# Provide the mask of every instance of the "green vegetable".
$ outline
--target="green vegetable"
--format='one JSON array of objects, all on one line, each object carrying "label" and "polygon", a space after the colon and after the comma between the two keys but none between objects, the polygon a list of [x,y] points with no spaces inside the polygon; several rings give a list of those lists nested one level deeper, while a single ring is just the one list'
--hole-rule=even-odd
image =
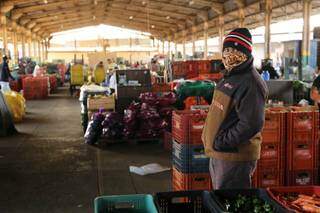
[{"label": "green vegetable", "polygon": [[234,213],[238,212],[257,213],[269,213],[274,212],[274,210],[272,206],[266,202],[255,196],[245,196],[238,194],[235,199],[229,200],[231,199],[225,199],[224,202],[225,209],[229,212],[234,212]]}]

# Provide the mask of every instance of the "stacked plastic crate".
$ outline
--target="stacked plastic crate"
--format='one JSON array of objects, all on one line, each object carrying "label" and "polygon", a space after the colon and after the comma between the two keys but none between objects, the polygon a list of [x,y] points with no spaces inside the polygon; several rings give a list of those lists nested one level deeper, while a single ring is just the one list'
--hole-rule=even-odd
[{"label": "stacked plastic crate", "polygon": [[172,151],[173,155],[173,160],[172,187],[174,191],[187,190],[206,190],[211,189],[211,179],[209,173],[209,158],[205,157],[204,148],[201,139],[201,135],[206,116],[206,113],[202,111],[173,111],[172,126],[173,147]]},{"label": "stacked plastic crate", "polygon": [[307,110],[302,108],[292,108],[288,114],[287,149],[287,185],[316,185],[318,182],[318,160],[319,156],[318,145],[318,121],[319,113],[311,109]]},{"label": "stacked plastic crate", "polygon": [[267,188],[265,187],[284,186],[285,176],[285,145],[286,139],[285,134],[286,110],[282,109],[270,109],[265,110],[265,122],[264,127],[262,131],[262,136],[263,140],[261,146],[261,156],[259,161],[257,167],[254,180],[254,184],[256,187]]}]

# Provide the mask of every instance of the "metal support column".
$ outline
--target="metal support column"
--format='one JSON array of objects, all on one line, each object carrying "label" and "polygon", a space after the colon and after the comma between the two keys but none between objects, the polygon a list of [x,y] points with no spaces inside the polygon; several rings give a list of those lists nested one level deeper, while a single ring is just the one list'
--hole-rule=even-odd
[{"label": "metal support column", "polygon": [[265,0],[265,49],[264,47],[265,53],[264,52],[265,59],[270,59],[270,51],[271,53],[270,46],[271,36],[270,27],[271,23],[272,9],[272,0]]},{"label": "metal support column", "polygon": [[165,52],[165,42],[163,38],[162,40],[162,53],[164,56]]},{"label": "metal support column", "polygon": [[18,45],[17,30],[17,24],[14,22],[13,21],[11,28],[12,26],[12,32],[11,34],[13,46],[13,61],[17,62],[18,63],[19,54],[18,51]]},{"label": "metal support column", "polygon": [[186,36],[186,32],[184,29],[183,34],[183,54],[182,52],[183,56],[183,59],[186,60],[186,38],[187,40]]},{"label": "metal support column", "polygon": [[33,57],[36,58],[37,56],[37,54],[36,41],[34,37],[32,42],[33,44]]},{"label": "metal support column", "polygon": [[242,28],[244,27],[245,17],[244,8],[241,7],[239,10],[239,27]]},{"label": "metal support column", "polygon": [[8,47],[7,34],[7,23],[6,16],[3,14],[1,14],[1,26],[2,30],[3,44],[3,54],[6,55],[7,55],[8,51]]},{"label": "metal support column", "polygon": [[22,31],[21,33],[20,31],[21,35],[21,39],[22,53],[22,57],[26,57],[26,49],[25,42],[26,44],[25,36]]},{"label": "metal support column", "polygon": [[224,30],[225,32],[224,27],[224,17],[223,15],[219,15],[218,19],[219,27],[219,49],[221,53],[223,48]]},{"label": "metal support column", "polygon": [[303,28],[302,47],[302,68],[308,65],[308,61],[310,54],[310,17],[311,9],[312,3],[311,5],[311,0],[303,0]]},{"label": "metal support column", "polygon": [[30,35],[28,38],[28,57],[31,58],[32,53],[31,48],[32,50],[32,39]]},{"label": "metal support column", "polygon": [[192,28],[192,56],[195,57],[196,51],[196,43],[195,45],[196,39],[196,28],[194,25]]},{"label": "metal support column", "polygon": [[208,21],[204,22],[204,59],[206,60],[208,57],[208,22],[206,22]]},{"label": "metal support column", "polygon": [[40,47],[41,44],[39,39],[38,42],[38,56],[39,62],[42,62],[41,51],[41,45]]}]

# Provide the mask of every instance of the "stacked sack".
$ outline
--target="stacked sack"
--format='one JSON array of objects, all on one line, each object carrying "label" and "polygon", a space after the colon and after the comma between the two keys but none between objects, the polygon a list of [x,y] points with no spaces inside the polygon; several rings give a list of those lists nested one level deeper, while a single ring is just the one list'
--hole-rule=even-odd
[{"label": "stacked sack", "polygon": [[25,115],[25,100],[22,95],[16,92],[12,91],[8,91],[4,93],[4,95],[5,99],[10,111],[14,122],[21,122]]},{"label": "stacked sack", "polygon": [[48,84],[49,80],[48,77],[25,77],[27,78],[23,78],[22,82],[23,94],[24,98],[28,100],[37,99],[44,99],[48,97]]},{"label": "stacked sack", "polygon": [[209,158],[205,156],[204,147],[202,143],[201,136],[207,113],[203,111],[192,111],[187,110],[183,111],[173,111],[172,126],[173,148],[172,146],[173,163],[172,186],[174,191],[187,190],[210,190],[212,187],[209,171]]}]

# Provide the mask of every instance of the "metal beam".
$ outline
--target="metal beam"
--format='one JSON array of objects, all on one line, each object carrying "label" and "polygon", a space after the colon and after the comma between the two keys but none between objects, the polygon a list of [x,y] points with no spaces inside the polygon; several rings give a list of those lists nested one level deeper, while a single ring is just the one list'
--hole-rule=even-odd
[{"label": "metal beam", "polygon": [[[303,29],[302,48],[302,67],[305,67],[307,64],[308,66],[308,61],[310,54],[310,15],[312,6],[311,4],[311,0],[303,0]],[[300,78],[301,80],[301,75]]]},{"label": "metal beam", "polygon": [[271,34],[270,29],[272,13],[272,0],[265,0],[265,49],[264,47],[265,53],[265,59],[270,59],[270,52],[271,52],[270,48]]}]

